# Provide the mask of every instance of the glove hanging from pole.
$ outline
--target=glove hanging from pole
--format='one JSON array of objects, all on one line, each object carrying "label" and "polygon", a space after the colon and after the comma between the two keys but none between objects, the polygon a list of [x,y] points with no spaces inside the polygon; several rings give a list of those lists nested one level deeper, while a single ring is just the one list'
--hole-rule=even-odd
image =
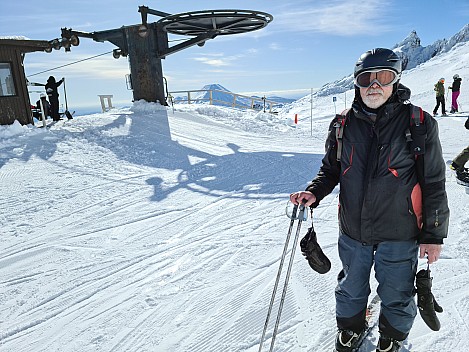
[{"label": "glove hanging from pole", "polygon": [[327,256],[323,252],[320,246],[317,241],[317,237],[312,223],[311,226],[308,230],[306,234],[300,242],[300,246],[302,253],[308,261],[309,264],[312,269],[321,274],[327,273],[331,268],[331,263]]},{"label": "glove hanging from pole", "polygon": [[438,304],[434,296],[431,291],[432,283],[432,277],[430,277],[430,270],[428,265],[427,270],[423,269],[418,272],[416,276],[416,281],[417,303],[419,310],[420,315],[429,328],[437,332],[441,328],[440,322],[435,312],[439,313],[443,312],[443,308]]}]

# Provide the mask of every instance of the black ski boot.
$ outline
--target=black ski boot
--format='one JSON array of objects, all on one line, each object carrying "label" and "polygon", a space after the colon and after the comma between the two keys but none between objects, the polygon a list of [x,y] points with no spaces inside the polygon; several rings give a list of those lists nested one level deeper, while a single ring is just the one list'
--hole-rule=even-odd
[{"label": "black ski boot", "polygon": [[458,183],[468,186],[469,186],[469,172],[467,169],[463,168],[459,169],[456,169],[456,177],[459,181]]},{"label": "black ski boot", "polygon": [[416,276],[416,281],[417,303],[419,310],[421,316],[424,321],[432,330],[437,331],[440,329],[440,323],[438,317],[436,316],[436,312],[441,313],[443,310],[441,306],[437,303],[431,291],[432,283],[432,279],[430,276],[430,270],[421,269]]},{"label": "black ski boot", "polygon": [[306,234],[300,242],[300,246],[302,254],[306,257],[311,268],[321,274],[327,273],[331,268],[331,263],[327,256],[323,252],[320,246],[317,241],[317,237],[313,225],[308,230]]},{"label": "black ski boot", "polygon": [[336,339],[335,348],[337,352],[349,352],[354,351],[357,346],[363,338],[363,333],[364,335],[367,329],[364,329],[361,333],[357,333],[351,330],[339,330]]},{"label": "black ski boot", "polygon": [[395,352],[399,351],[402,345],[402,342],[386,336],[381,334],[379,340],[378,345],[376,351],[379,352]]}]

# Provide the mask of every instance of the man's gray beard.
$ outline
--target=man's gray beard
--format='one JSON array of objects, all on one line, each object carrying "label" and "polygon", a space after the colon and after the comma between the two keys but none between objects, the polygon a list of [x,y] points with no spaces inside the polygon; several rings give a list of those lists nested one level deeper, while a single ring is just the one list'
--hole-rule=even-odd
[{"label": "man's gray beard", "polygon": [[368,93],[379,93],[379,97],[367,95],[363,98],[362,99],[366,106],[372,109],[376,109],[382,106],[386,101],[385,97],[384,99],[384,94],[382,90],[375,89],[371,89]]}]

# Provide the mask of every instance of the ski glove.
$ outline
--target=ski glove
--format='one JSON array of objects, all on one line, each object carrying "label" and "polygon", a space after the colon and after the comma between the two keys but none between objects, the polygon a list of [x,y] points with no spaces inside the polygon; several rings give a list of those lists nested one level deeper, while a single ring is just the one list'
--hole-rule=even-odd
[{"label": "ski glove", "polygon": [[416,276],[416,281],[417,303],[419,310],[420,315],[429,328],[437,332],[440,328],[440,322],[437,316],[436,317],[436,312],[440,313],[443,312],[443,309],[437,302],[431,291],[432,283],[432,277],[430,277],[430,271],[428,267],[427,270],[423,269],[418,272]]},{"label": "ski glove", "polygon": [[302,253],[308,261],[309,264],[312,269],[321,274],[325,274],[329,271],[331,267],[331,263],[327,256],[323,252],[320,246],[317,241],[317,236],[312,225],[308,230],[306,234],[300,242],[300,246]]}]

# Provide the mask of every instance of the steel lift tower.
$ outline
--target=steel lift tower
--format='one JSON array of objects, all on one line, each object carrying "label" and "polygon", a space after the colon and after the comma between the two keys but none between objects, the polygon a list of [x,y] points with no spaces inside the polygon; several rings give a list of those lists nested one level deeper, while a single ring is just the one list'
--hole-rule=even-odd
[{"label": "steel lift tower", "polygon": [[[119,47],[113,50],[113,57],[129,57],[130,73],[130,79],[134,101],[143,99],[149,102],[158,102],[163,105],[167,105],[161,60],[167,56],[194,45],[203,46],[207,40],[212,39],[220,35],[228,35],[248,32],[260,29],[264,27],[274,19],[271,15],[263,12],[244,10],[211,10],[190,12],[173,15],[152,9],[141,5],[138,10],[141,14],[141,24],[132,25],[114,29],[88,33],[65,28],[61,28],[61,38],[52,41],[52,48],[57,49],[64,47],[66,51],[70,51],[71,47],[79,45],[79,37],[90,38],[98,42],[108,41]],[[169,47],[168,33],[193,37],[173,46]],[[148,23],[148,15],[154,15],[162,18],[156,22]]]}]

